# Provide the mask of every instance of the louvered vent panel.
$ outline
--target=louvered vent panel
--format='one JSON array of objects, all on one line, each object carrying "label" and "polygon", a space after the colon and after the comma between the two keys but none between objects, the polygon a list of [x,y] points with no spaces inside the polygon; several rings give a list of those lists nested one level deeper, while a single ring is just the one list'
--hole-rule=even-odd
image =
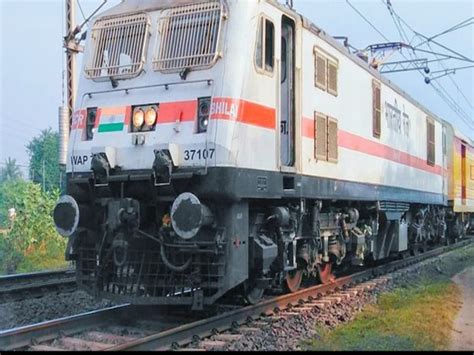
[{"label": "louvered vent panel", "polygon": [[373,81],[373,136],[379,138],[381,135],[381,89],[380,85],[377,81]]},{"label": "louvered vent panel", "polygon": [[434,122],[429,119],[427,121],[427,152],[428,152],[427,156],[427,160],[428,164],[434,166],[435,164],[435,127]]},{"label": "louvered vent panel", "polygon": [[139,74],[143,68],[150,26],[148,15],[144,14],[133,15],[110,18],[99,19],[94,25],[92,29],[91,40],[92,48],[91,55],[88,62],[85,67],[85,73],[88,78],[93,79],[107,79],[111,77],[118,79],[130,78]]},{"label": "louvered vent panel", "polygon": [[315,136],[316,141],[315,144],[315,158],[319,160],[327,160],[327,120],[326,116],[316,113],[315,116],[315,131],[316,129]]},{"label": "louvered vent panel", "polygon": [[335,119],[329,118],[328,121],[328,161],[333,162],[337,162],[338,158],[338,123]]},{"label": "louvered vent panel", "polygon": [[218,56],[218,46],[223,15],[224,10],[220,1],[212,1],[211,2],[188,5],[174,8],[164,11],[161,16],[158,25],[160,42],[156,46],[156,54],[153,62],[154,66],[154,70],[165,72],[174,72],[189,69],[205,68],[211,66]]},{"label": "louvered vent panel", "polygon": [[328,64],[328,92],[334,95],[338,95],[338,81],[337,83],[338,77],[338,67],[336,63],[329,61]]},{"label": "louvered vent panel", "polygon": [[316,61],[315,76],[316,86],[322,89],[326,90],[327,88],[327,61],[325,57],[318,53],[316,53]]}]

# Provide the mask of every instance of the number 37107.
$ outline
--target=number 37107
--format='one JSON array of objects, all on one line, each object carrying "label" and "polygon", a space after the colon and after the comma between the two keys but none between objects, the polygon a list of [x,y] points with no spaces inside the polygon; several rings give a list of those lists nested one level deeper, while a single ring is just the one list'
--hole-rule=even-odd
[{"label": "number 37107", "polygon": [[204,159],[205,160],[209,159],[213,159],[215,152],[215,148],[210,148],[212,149],[195,149],[185,150],[184,153],[184,159],[185,161],[196,160],[200,160]]}]

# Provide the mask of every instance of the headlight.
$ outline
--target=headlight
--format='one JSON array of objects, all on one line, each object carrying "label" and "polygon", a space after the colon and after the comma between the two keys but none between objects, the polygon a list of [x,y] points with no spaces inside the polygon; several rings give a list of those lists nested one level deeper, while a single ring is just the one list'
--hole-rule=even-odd
[{"label": "headlight", "polygon": [[157,113],[155,109],[154,108],[150,108],[146,111],[145,118],[145,122],[147,126],[151,127],[155,125],[157,118]]},{"label": "headlight", "polygon": [[133,123],[134,127],[138,129],[142,127],[145,120],[145,114],[143,110],[142,109],[138,109],[134,112],[133,119]]}]

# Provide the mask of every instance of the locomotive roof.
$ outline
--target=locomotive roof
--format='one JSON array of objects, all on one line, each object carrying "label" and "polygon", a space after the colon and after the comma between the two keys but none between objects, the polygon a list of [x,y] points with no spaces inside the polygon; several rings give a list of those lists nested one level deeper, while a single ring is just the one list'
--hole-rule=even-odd
[{"label": "locomotive roof", "polygon": [[[99,17],[104,17],[113,16],[126,13],[131,13],[141,11],[151,11],[163,9],[177,6],[200,3],[205,2],[209,2],[209,0],[122,0],[121,3],[104,12],[99,15]],[[213,1],[219,1],[217,0],[210,0]]]}]

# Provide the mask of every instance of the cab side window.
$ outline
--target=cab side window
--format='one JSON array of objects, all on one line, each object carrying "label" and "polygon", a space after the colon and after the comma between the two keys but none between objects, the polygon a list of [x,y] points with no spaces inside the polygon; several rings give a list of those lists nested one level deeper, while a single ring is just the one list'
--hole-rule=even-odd
[{"label": "cab side window", "polygon": [[257,36],[256,49],[256,65],[259,70],[272,74],[274,69],[275,45],[275,31],[273,22],[267,19],[262,17],[260,20],[258,32]]}]

